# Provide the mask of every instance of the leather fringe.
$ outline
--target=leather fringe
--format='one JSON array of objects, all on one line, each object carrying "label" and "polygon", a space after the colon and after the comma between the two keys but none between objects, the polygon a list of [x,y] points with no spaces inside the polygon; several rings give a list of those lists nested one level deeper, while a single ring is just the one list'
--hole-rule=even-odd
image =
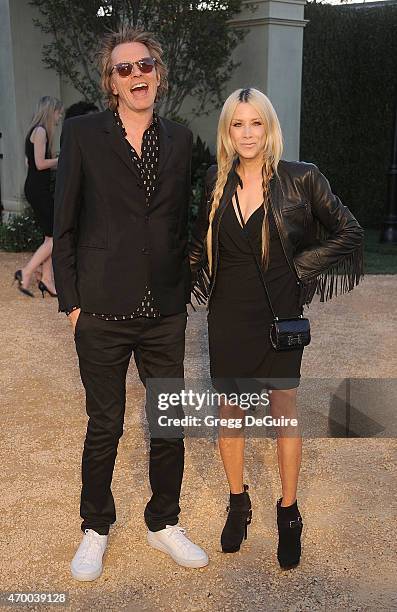
[{"label": "leather fringe", "polygon": [[192,293],[194,296],[198,304],[206,304],[209,296],[210,278],[208,265],[195,272],[195,277],[192,289]]},{"label": "leather fringe", "polygon": [[321,302],[328,301],[334,296],[345,294],[353,289],[360,281],[364,274],[364,253],[363,244],[360,244],[352,253],[328,268],[328,269],[313,279],[304,283],[301,288],[300,305],[309,305],[315,295],[319,295]]}]

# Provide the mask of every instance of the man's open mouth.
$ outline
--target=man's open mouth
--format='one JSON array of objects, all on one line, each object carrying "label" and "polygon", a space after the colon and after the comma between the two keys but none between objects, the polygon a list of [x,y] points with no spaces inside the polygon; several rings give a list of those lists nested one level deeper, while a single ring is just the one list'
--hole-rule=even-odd
[{"label": "man's open mouth", "polygon": [[141,82],[143,83],[138,83],[133,86],[130,90],[132,94],[137,95],[142,94],[146,94],[148,90],[148,86],[147,83],[145,83]]}]

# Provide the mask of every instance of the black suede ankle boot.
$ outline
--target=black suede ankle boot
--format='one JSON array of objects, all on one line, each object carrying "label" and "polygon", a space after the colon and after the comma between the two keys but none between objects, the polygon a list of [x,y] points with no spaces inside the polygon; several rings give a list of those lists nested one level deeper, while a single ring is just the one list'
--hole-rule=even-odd
[{"label": "black suede ankle boot", "polygon": [[247,527],[251,522],[252,515],[251,506],[251,502],[248,492],[248,485],[244,484],[244,492],[237,494],[230,493],[230,500],[229,505],[226,509],[228,513],[227,519],[221,535],[221,540],[222,552],[229,553],[237,552],[240,548],[243,539],[247,539]]},{"label": "black suede ankle boot", "polygon": [[301,544],[300,540],[303,524],[301,516],[297,504],[296,500],[294,504],[284,507],[281,506],[282,497],[277,502],[277,521],[279,537],[277,556],[281,568],[286,570],[295,567],[299,564],[301,553]]}]

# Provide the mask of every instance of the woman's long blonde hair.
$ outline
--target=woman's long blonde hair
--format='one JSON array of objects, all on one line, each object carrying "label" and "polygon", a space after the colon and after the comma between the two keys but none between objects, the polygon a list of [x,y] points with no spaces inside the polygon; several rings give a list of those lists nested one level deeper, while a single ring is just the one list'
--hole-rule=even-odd
[{"label": "woman's long blonde hair", "polygon": [[54,158],[53,145],[53,140],[55,128],[55,111],[59,111],[62,110],[63,106],[60,100],[55,97],[49,96],[45,96],[40,98],[37,104],[36,110],[28,130],[27,137],[28,138],[34,128],[40,125],[44,127],[46,131],[50,156]]},{"label": "woman's long blonde hair", "polygon": [[217,134],[217,179],[211,195],[212,203],[209,218],[209,227],[207,235],[207,252],[210,272],[212,272],[212,224],[214,216],[218,207],[231,169],[234,161],[238,160],[238,155],[233,145],[230,133],[230,127],[234,113],[239,103],[249,103],[255,108],[263,122],[266,133],[266,139],[263,151],[262,181],[263,189],[265,215],[262,227],[262,259],[265,269],[268,265],[269,251],[269,230],[267,216],[269,182],[276,170],[283,151],[283,139],[280,124],[275,110],[268,97],[259,90],[252,88],[235,90],[225,101],[219,119]]}]

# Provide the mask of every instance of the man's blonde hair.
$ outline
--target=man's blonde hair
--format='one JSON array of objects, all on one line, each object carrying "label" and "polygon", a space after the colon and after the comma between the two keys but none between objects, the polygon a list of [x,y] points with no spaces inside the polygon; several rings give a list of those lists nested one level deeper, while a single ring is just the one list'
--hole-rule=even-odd
[{"label": "man's blonde hair", "polygon": [[117,109],[118,100],[117,96],[113,93],[111,85],[111,75],[112,63],[111,56],[114,48],[121,44],[135,42],[144,44],[148,49],[151,57],[156,60],[155,69],[160,78],[160,83],[158,87],[156,100],[161,98],[168,91],[168,71],[162,59],[163,51],[162,47],[153,34],[143,30],[135,29],[130,26],[125,26],[116,32],[114,31],[107,33],[103,38],[101,47],[98,54],[101,70],[101,86],[107,97],[108,101],[108,106],[113,110]]}]

